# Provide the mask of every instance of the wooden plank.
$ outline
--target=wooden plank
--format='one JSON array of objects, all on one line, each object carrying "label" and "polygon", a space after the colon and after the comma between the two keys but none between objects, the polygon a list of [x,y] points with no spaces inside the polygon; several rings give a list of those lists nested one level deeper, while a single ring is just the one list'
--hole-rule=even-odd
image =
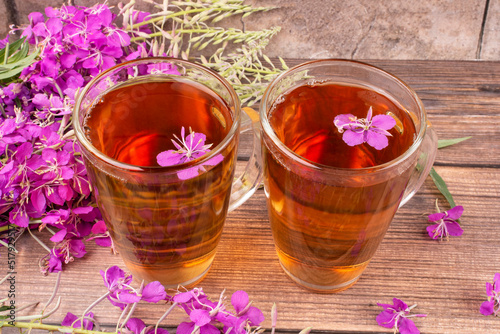
[{"label": "wooden plank", "polygon": [[[462,237],[453,238],[448,242],[439,242],[429,239],[425,231],[427,224],[424,214],[433,212],[435,198],[439,196],[431,182],[426,182],[421,192],[399,211],[379,250],[359,282],[349,290],[333,295],[325,295],[310,293],[292,283],[280,269],[272,244],[272,238],[268,223],[263,190],[259,190],[247,203],[229,215],[216,259],[210,273],[200,285],[214,299],[226,287],[228,294],[240,289],[247,291],[256,305],[266,312],[276,301],[279,312],[279,329],[296,331],[312,325],[316,330],[374,332],[380,330],[374,319],[380,311],[377,302],[388,303],[394,296],[419,305],[417,311],[429,314],[429,318],[417,320],[422,333],[459,333],[462,328],[484,333],[498,325],[497,319],[480,315],[478,309],[485,296],[484,283],[492,280],[494,273],[499,271],[498,262],[494,260],[500,245],[500,226],[496,219],[500,214],[498,199],[500,188],[500,171],[496,169],[441,167],[438,171],[448,180],[451,191],[457,194],[456,200],[466,208],[462,221],[465,232]],[[105,292],[99,270],[115,264],[122,265],[120,257],[110,255],[108,249],[91,247],[85,260],[69,264],[64,272],[60,291],[63,301],[61,309],[49,321],[60,322],[67,310],[79,314],[93,301]],[[19,241],[18,267],[21,272],[17,281],[18,301],[24,303],[37,300],[44,301],[49,298],[55,275],[43,278],[37,270],[37,259],[42,250],[28,236]],[[138,308],[136,315],[153,324],[165,310],[166,306],[145,304]],[[95,310],[100,322],[110,325],[118,319],[119,311],[105,302]],[[165,323],[172,326],[182,319],[182,313],[178,312]],[[271,325],[267,319],[264,326]]]},{"label": "wooden plank", "polygon": [[[308,326],[331,333],[377,333],[390,331],[377,326],[375,318],[381,309],[376,302],[388,303],[395,297],[401,298],[410,304],[417,303],[416,312],[429,314],[427,318],[414,319],[422,333],[500,333],[500,324],[497,318],[481,316],[479,306],[486,299],[485,282],[492,281],[495,272],[500,272],[498,253],[500,246],[500,207],[497,202],[500,197],[500,149],[498,142],[500,115],[500,90],[496,91],[500,67],[500,62],[373,61],[373,63],[398,75],[416,89],[429,110],[430,118],[440,136],[448,138],[474,135],[472,140],[439,151],[436,169],[447,183],[457,203],[466,209],[461,220],[465,235],[442,242],[431,240],[426,234],[426,214],[434,212],[434,201],[438,198],[443,209],[448,208],[429,178],[418,194],[399,210],[380,248],[358,283],[347,291],[331,295],[310,293],[291,282],[280,269],[274,249],[265,206],[265,195],[262,189],[238,209],[229,214],[218,253],[210,273],[200,285],[214,300],[224,288],[228,295],[240,289],[248,292],[255,305],[266,313],[265,328],[270,326],[269,314],[272,304],[276,301],[278,309],[278,328],[284,332],[296,332]],[[61,308],[45,323],[60,323],[67,311],[79,314],[93,301],[106,292],[98,271],[115,264],[124,266],[120,258],[109,254],[109,250],[91,245],[85,258],[69,264],[63,272],[59,295],[62,299]],[[52,274],[44,278],[39,272],[38,259],[46,252],[28,236],[23,236],[18,242],[16,297],[18,305],[41,301],[40,305],[28,309],[26,313],[31,313],[42,308],[45,301],[50,297],[56,276]],[[166,309],[165,305],[140,304],[136,315],[153,325]],[[119,310],[105,301],[95,309],[99,322],[111,326],[119,317]],[[180,312],[176,312],[165,321],[165,325],[177,325],[185,316]],[[0,248],[0,259],[6,259],[5,248]]]}]

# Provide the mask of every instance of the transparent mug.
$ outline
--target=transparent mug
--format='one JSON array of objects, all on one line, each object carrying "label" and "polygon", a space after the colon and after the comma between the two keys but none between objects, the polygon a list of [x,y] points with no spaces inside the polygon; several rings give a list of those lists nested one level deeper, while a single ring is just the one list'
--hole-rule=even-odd
[{"label": "transparent mug", "polygon": [[[160,282],[169,287],[194,285],[206,275],[214,258],[227,213],[237,207],[253,194],[260,182],[262,171],[260,163],[260,141],[255,133],[253,153],[239,178],[234,177],[240,131],[253,129],[252,121],[242,113],[237,94],[226,80],[207,68],[187,61],[160,57],[140,59],[120,64],[102,73],[92,80],[77,97],[73,117],[74,128],[97,203],[115,246],[129,270],[138,279]],[[172,166],[161,166],[150,162],[159,151],[174,149],[171,142],[173,133],[181,140],[181,124],[186,135],[191,127],[194,132],[206,134],[207,143],[215,143],[208,153],[191,161]]]},{"label": "transparent mug", "polygon": [[[269,217],[276,249],[281,266],[291,279],[303,287],[319,292],[337,292],[352,286],[360,277],[382,240],[398,208],[409,200],[421,186],[434,161],[437,149],[437,137],[429,122],[422,102],[408,85],[392,75],[376,67],[356,61],[340,60],[316,60],[297,66],[279,75],[267,88],[260,106],[260,118],[262,130],[264,182]],[[327,155],[336,162],[342,153],[334,149],[317,154],[316,147],[327,147],[321,136],[326,136],[349,149],[328,113],[333,113],[334,108],[345,106],[349,110],[360,98],[361,115],[367,115],[370,98],[382,101],[401,111],[407,122],[397,122],[400,131],[406,131],[407,147],[384,163],[358,167],[351,159],[363,160],[368,151],[363,145],[343,163],[342,167],[322,162],[323,157]],[[304,129],[314,129],[318,135],[311,135]],[[340,95],[340,91],[355,92],[344,95]],[[318,155],[311,159],[309,153]],[[355,102],[347,101],[347,95]]]}]

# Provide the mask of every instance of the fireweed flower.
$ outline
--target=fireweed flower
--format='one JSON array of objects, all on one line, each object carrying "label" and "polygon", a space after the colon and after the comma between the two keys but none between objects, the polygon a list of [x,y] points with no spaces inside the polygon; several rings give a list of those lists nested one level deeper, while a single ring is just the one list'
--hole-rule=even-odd
[{"label": "fireweed flower", "polygon": [[224,303],[225,297],[223,292],[217,302],[211,302],[201,289],[194,289],[189,291],[180,293],[174,296],[172,300],[177,303],[189,316],[190,322],[184,322],[179,325],[177,329],[177,333],[182,334],[190,334],[194,331],[199,330],[201,334],[213,334],[220,333],[220,329],[216,327],[222,325],[222,332],[230,334],[245,334],[251,326],[259,326],[264,320],[262,313],[258,308],[252,306],[245,291],[236,291],[231,298],[231,302],[235,311],[234,313],[228,310]]},{"label": "fireweed flower", "polygon": [[367,114],[367,117],[358,119],[357,117],[351,114],[342,114],[335,117],[334,124],[337,128],[339,132],[343,134],[342,138],[347,145],[354,146],[365,143],[373,147],[378,150],[380,150],[388,146],[388,136],[392,136],[387,130],[391,129],[396,125],[396,121],[390,115],[377,115],[372,118],[372,107],[370,107]]},{"label": "fireweed flower", "polygon": [[[82,322],[77,320],[79,319],[77,316],[70,312],[68,312],[65,317],[61,323],[62,326],[64,326],[76,328],[82,328]],[[92,330],[94,325],[92,321],[88,319],[93,319],[94,315],[92,312],[86,313],[86,317],[83,321],[83,329],[88,330]]]},{"label": "fireweed flower", "polygon": [[[464,210],[462,206],[456,206],[448,211],[440,212],[429,215],[428,218],[429,222],[437,222],[437,224],[431,225],[426,228],[429,235],[432,239],[438,239],[442,240],[444,238],[448,239],[450,235],[451,236],[460,236],[463,234],[463,230],[457,221],[461,216]],[[440,211],[438,206],[436,201],[437,211]]]},{"label": "fireweed flower", "polygon": [[489,281],[486,284],[486,292],[488,297],[488,301],[483,302],[480,307],[480,313],[486,316],[490,315],[499,316],[500,314],[500,273],[496,273],[494,276],[494,281],[492,285]]},{"label": "fireweed flower", "polygon": [[169,334],[168,330],[160,328],[158,328],[155,333],[155,327],[153,326],[149,326],[147,327],[144,322],[140,319],[136,318],[132,318],[130,319],[129,319],[126,325],[128,331],[124,331],[120,333],[125,334]]},{"label": "fireweed flower", "polygon": [[[190,133],[186,136],[184,127],[181,128],[181,139],[175,135],[174,136],[176,140],[171,140],[177,150],[170,150],[162,152],[157,155],[157,163],[161,166],[172,166],[192,161],[208,153],[212,144],[205,144],[206,138],[205,134],[193,132],[190,128]],[[179,179],[186,180],[197,176],[199,171],[203,171],[203,166],[215,166],[223,160],[223,156],[219,154],[205,162],[202,165],[184,169],[177,173]]]},{"label": "fireweed flower", "polygon": [[389,304],[385,304],[377,303],[377,305],[383,307],[384,310],[376,317],[376,320],[379,325],[386,328],[394,328],[394,333],[409,334],[419,334],[420,332],[415,325],[413,321],[407,318],[414,317],[426,317],[426,314],[421,314],[409,315],[412,309],[417,306],[416,304],[410,307],[405,303],[401,300],[397,298],[393,298],[393,305]]},{"label": "fireweed flower", "polygon": [[[90,218],[88,214],[78,213],[78,206],[85,210],[94,204],[85,167],[71,127],[71,113],[74,103],[75,93],[89,82],[93,76],[113,65],[124,61],[137,50],[131,43],[131,36],[117,21],[118,16],[112,13],[106,4],[97,4],[91,7],[78,6],[46,7],[44,13],[30,13],[28,25],[18,29],[27,42],[37,48],[38,56],[32,63],[25,67],[16,81],[0,86],[0,102],[2,106],[0,116],[0,220],[7,220],[18,227],[43,228],[48,225],[56,229],[56,235],[51,239],[55,244],[50,252],[41,259],[43,273],[61,271],[63,264],[85,254],[84,239],[91,231],[92,225],[101,219],[99,212]],[[105,245],[111,244],[106,233],[98,226],[93,232],[98,243]],[[127,17],[126,26],[145,20],[150,13],[134,12],[133,16]],[[139,56],[148,57],[154,52],[145,43]],[[44,221],[39,225],[29,224],[35,219]],[[6,43],[5,39],[0,42],[0,46]]]},{"label": "fireweed flower", "polygon": [[104,271],[100,270],[100,273],[103,278],[105,285],[108,289],[109,294],[107,296],[109,301],[114,305],[121,308],[123,310],[127,304],[131,304],[136,303],[142,300],[152,303],[156,303],[161,300],[165,299],[167,295],[164,286],[157,281],[151,282],[142,288],[140,289],[134,289],[130,284],[133,279],[132,275],[128,274],[117,266],[113,266]]}]

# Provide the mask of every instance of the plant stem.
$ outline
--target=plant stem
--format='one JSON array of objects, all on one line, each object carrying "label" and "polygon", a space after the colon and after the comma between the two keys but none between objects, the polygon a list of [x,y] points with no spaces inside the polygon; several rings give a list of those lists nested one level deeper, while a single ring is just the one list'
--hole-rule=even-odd
[{"label": "plant stem", "polygon": [[0,328],[5,327],[9,327],[22,328],[30,330],[38,329],[50,331],[57,333],[57,332],[79,334],[111,334],[117,332],[107,332],[88,330],[78,328],[74,328],[62,326],[42,324],[43,323],[25,322],[14,322],[14,325],[12,325],[7,322],[0,322]]},{"label": "plant stem", "polygon": [[[177,34],[201,34],[218,33],[228,35],[240,35],[244,34],[249,35],[254,35],[251,33],[263,33],[259,31],[255,32],[244,32],[233,30],[221,30],[213,29],[207,28],[209,29],[176,29],[174,32]],[[156,32],[150,34],[146,36],[142,36],[136,37],[131,38],[131,42],[135,42],[139,40],[145,40],[146,38],[159,37],[163,36],[162,32]]]}]

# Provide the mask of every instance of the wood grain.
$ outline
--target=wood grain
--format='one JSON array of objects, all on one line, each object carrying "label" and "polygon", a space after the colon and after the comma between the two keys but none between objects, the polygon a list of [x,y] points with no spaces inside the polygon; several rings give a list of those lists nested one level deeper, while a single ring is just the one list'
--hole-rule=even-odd
[{"label": "wood grain", "polygon": [[[500,333],[500,319],[481,315],[478,307],[486,299],[485,282],[492,281],[494,273],[500,272],[500,143],[500,62],[430,61],[370,61],[400,77],[416,90],[426,106],[430,119],[441,138],[473,136],[469,141],[440,150],[435,168],[446,181],[457,203],[466,209],[461,222],[465,231],[463,236],[451,238],[447,243],[429,239],[424,228],[428,225],[425,214],[433,213],[435,199],[439,198],[442,208],[447,206],[429,178],[412,200],[399,210],[383,242],[369,266],[357,284],[347,291],[330,295],[310,293],[294,284],[285,275],[278,264],[267,217],[264,191],[260,190],[238,209],[229,214],[217,255],[210,273],[200,285],[214,300],[224,288],[228,295],[239,289],[247,291],[256,306],[268,313],[264,327],[270,327],[269,312],[274,302],[278,308],[278,326],[281,332],[297,332],[311,325],[316,332],[343,333],[390,333],[377,325],[375,318],[381,310],[375,303],[390,303],[393,297],[401,298],[409,304],[418,304],[415,312],[428,314],[427,318],[415,318],[421,333]],[[59,294],[62,299],[62,306],[46,323],[59,323],[68,311],[79,314],[105,291],[98,271],[114,264],[123,265],[119,257],[111,255],[107,249],[90,246],[86,257],[66,266]],[[16,291],[18,304],[40,301],[40,305],[27,311],[40,310],[44,302],[49,298],[56,275],[41,276],[36,263],[45,251],[26,235],[18,243]],[[166,309],[165,305],[141,304],[136,315],[153,324]],[[111,326],[119,317],[119,311],[105,302],[94,310],[101,323]],[[182,319],[183,313],[177,312],[165,321],[164,325],[174,325]],[[298,64],[304,60],[287,60],[289,65]],[[5,250],[1,249],[0,261],[5,261]]]}]

